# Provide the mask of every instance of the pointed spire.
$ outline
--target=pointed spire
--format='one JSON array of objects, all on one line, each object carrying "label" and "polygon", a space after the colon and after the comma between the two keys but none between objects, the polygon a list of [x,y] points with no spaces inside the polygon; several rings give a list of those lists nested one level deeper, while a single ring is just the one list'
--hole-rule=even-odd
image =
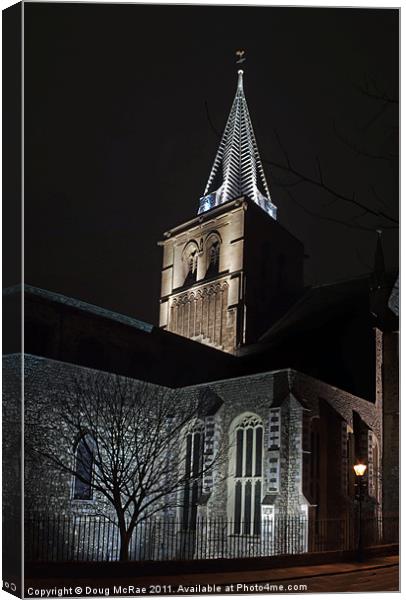
[{"label": "pointed spire", "polygon": [[[276,219],[277,208],[272,202],[260,158],[243,88],[243,70],[239,69],[238,74],[237,90],[223,134],[203,196],[200,200],[198,215],[235,198],[246,196],[256,203],[272,217]],[[221,184],[217,189],[213,190],[215,180],[221,176]]]}]

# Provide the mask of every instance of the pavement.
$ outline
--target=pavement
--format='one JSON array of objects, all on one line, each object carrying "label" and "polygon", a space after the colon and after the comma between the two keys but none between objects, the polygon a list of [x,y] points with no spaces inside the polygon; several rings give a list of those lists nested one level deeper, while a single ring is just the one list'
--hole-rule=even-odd
[{"label": "pavement", "polygon": [[74,595],[98,596],[107,595],[115,596],[158,595],[179,595],[239,593],[247,594],[260,593],[293,593],[395,591],[399,591],[399,555],[368,558],[365,562],[343,562],[282,568],[273,568],[257,570],[230,572],[145,575],[135,570],[130,577],[122,577],[115,579],[83,579],[72,581],[62,579],[26,581],[26,590],[30,585],[37,589],[66,586],[73,586],[73,590],[82,590],[84,594],[71,594]]}]

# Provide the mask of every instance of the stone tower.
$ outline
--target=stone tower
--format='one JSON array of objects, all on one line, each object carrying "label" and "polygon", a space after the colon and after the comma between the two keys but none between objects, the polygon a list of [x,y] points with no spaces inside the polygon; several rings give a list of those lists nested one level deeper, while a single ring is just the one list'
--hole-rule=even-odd
[{"label": "stone tower", "polygon": [[160,309],[160,326],[172,332],[231,353],[246,344],[254,343],[297,297],[303,286],[303,245],[277,223],[277,208],[272,202],[262,166],[243,88],[243,71],[239,70],[237,90],[204,194],[200,201],[198,215],[193,219],[166,232],[162,241],[163,257]]}]

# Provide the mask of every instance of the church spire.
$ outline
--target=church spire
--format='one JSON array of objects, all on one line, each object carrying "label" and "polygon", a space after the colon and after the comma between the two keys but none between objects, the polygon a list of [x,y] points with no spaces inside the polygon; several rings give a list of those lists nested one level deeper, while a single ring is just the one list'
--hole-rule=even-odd
[{"label": "church spire", "polygon": [[[242,196],[247,196],[275,219],[277,210],[271,199],[260,158],[243,88],[243,70],[239,69],[238,74],[237,89],[233,103],[205,190],[204,194],[200,201],[198,215],[205,212],[232,199]],[[219,180],[220,186],[216,189],[215,183]]]}]

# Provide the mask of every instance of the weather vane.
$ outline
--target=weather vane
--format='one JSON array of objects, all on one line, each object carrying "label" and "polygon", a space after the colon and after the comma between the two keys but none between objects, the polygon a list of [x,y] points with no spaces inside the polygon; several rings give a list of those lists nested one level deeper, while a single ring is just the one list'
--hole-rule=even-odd
[{"label": "weather vane", "polygon": [[243,64],[246,59],[244,50],[238,50],[235,52],[236,58],[236,64],[238,65]]}]

